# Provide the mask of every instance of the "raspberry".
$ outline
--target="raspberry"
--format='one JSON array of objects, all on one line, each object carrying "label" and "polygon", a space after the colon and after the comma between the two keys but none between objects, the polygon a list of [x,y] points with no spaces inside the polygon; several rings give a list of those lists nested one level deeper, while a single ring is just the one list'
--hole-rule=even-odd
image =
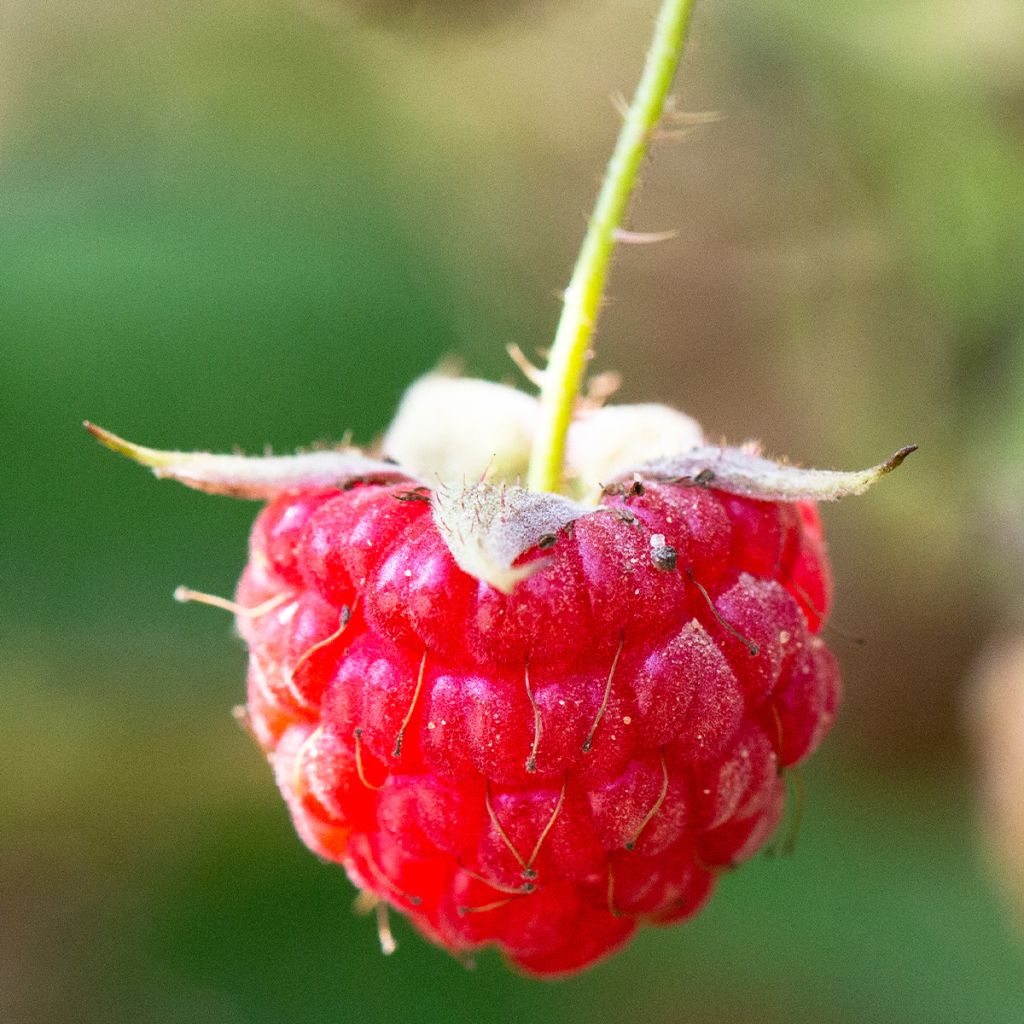
[{"label": "raspberry", "polygon": [[[593,411],[570,426],[567,477],[588,502],[499,482],[450,483],[480,467],[482,447],[450,448],[471,424],[436,423],[468,388],[495,422],[510,408],[523,429],[531,422],[522,394],[482,382],[457,380],[413,387],[384,445],[403,462],[372,460],[349,448],[255,458],[147,450],[90,425],[101,442],[167,476],[204,491],[269,500],[252,528],[249,557],[234,603],[183,589],[176,596],[231,608],[249,651],[247,721],[269,760],[301,839],[320,857],[342,864],[366,903],[401,910],[426,937],[459,956],[492,944],[524,972],[549,977],[579,971],[624,944],[639,924],[666,925],[690,918],[708,901],[720,873],[761,850],[783,816],[785,771],[810,755],[833,725],[840,694],[839,670],[819,635],[830,602],[831,580],[815,503],[861,492],[904,461],[913,445],[871,469],[850,473],[797,469],[740,449],[702,446],[695,422],[664,407],[622,406]],[[503,462],[519,464],[518,426]]]},{"label": "raspberry", "polygon": [[[668,924],[693,916],[707,901],[722,870],[748,858],[764,844],[781,817],[784,793],[781,770],[808,757],[832,725],[839,697],[839,675],[817,632],[827,611],[830,577],[813,504],[762,501],[688,483],[650,483],[607,493],[604,503],[525,553],[516,565],[544,559],[544,567],[505,593],[461,570],[432,517],[428,493],[411,480],[289,491],[272,501],[257,518],[237,599],[243,607],[274,606],[237,622],[250,650],[248,714],[303,840],[320,857],[343,864],[355,886],[405,913],[425,936],[457,954],[492,944],[529,974],[556,975],[579,970],[622,945],[640,923]],[[671,548],[676,564],[653,554]]]},{"label": "raspberry", "polygon": [[760,457],[756,447],[708,447],[695,420],[660,405],[604,406],[615,385],[603,374],[579,394],[615,241],[658,241],[622,229],[622,216],[662,112],[693,6],[685,0],[663,0],[643,76],[627,114],[568,286],[546,369],[540,371],[513,345],[509,354],[540,391],[539,400],[503,386],[431,373],[409,389],[382,443],[383,462],[344,447],[262,458],[156,451],[85,424],[103,443],[166,476],[211,493],[270,500],[255,525],[235,604],[181,588],[176,596],[231,608],[250,650],[247,719],[270,761],[300,837],[319,856],[343,865],[366,905],[377,906],[384,951],[394,947],[382,912],[400,909],[426,937],[458,955],[492,944],[524,972],[549,977],[581,970],[624,944],[639,924],[668,925],[698,913],[722,872],[760,850],[780,821],[786,792],[781,772],[808,756],[831,728],[839,698],[839,672],[818,634],[829,609],[830,579],[815,502],[860,493],[903,461],[912,446],[871,469],[850,473],[799,469]]}]

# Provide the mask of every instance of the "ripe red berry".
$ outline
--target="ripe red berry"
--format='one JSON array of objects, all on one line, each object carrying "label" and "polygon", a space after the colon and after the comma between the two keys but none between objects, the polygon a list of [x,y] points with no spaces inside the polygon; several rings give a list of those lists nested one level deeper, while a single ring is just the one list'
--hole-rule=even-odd
[{"label": "ripe red berry", "polygon": [[762,848],[782,818],[785,769],[808,757],[832,726],[841,690],[835,662],[818,635],[830,603],[830,577],[815,501],[859,493],[904,461],[912,445],[871,469],[848,473],[801,469],[762,458],[749,449],[704,446],[694,421],[662,406],[611,406],[572,422],[565,481],[584,501],[500,482],[459,483],[498,463],[514,474],[529,440],[534,408],[528,396],[481,381],[427,379],[411,389],[383,445],[402,462],[372,460],[349,448],[254,458],[147,450],[90,425],[99,440],[164,475],[205,491],[269,500],[253,528],[236,604],[183,589],[178,596],[232,608],[249,651],[247,720],[270,761],[301,838],[319,856],[342,864],[366,901],[399,909],[431,940],[457,954],[492,944],[530,974],[557,975],[580,970],[623,944],[640,923],[669,924],[694,915],[709,897],[719,874]]},{"label": "ripe red berry", "polygon": [[721,871],[758,851],[780,820],[784,797],[782,769],[807,757],[831,727],[839,697],[839,672],[818,634],[829,601],[829,576],[814,504],[755,500],[687,482],[620,487],[606,494],[602,505],[542,540],[516,564],[544,559],[544,567],[505,593],[461,570],[434,520],[428,494],[413,481],[289,491],[268,504],[257,520],[237,602],[271,610],[237,620],[250,649],[248,714],[303,839],[317,855],[343,864],[355,885],[401,911],[429,938],[457,954],[493,943],[528,973],[551,976],[581,969],[625,943],[639,923],[666,924],[685,919],[704,906]]},{"label": "ripe red berry", "polygon": [[912,447],[867,470],[850,473],[797,469],[744,449],[707,446],[695,421],[662,405],[604,406],[610,380],[592,379],[583,402],[579,395],[608,267],[631,190],[661,114],[693,6],[684,0],[663,0],[641,84],[628,111],[569,284],[547,366],[540,371],[515,347],[509,352],[540,393],[539,401],[511,388],[433,373],[410,387],[381,445],[386,462],[345,447],[260,459],[145,449],[87,424],[103,444],[200,490],[271,501],[256,522],[236,604],[182,589],[177,596],[232,608],[249,649],[248,719],[273,768],[301,838],[321,857],[342,863],[367,904],[400,909],[428,937],[456,954],[493,944],[525,972],[551,976],[580,970],[625,943],[639,923],[668,924],[694,915],[709,897],[720,872],[757,852],[780,822],[785,794],[781,771],[809,755],[831,727],[839,699],[838,669],[818,635],[828,610],[831,583],[814,501],[859,493],[901,463]]}]

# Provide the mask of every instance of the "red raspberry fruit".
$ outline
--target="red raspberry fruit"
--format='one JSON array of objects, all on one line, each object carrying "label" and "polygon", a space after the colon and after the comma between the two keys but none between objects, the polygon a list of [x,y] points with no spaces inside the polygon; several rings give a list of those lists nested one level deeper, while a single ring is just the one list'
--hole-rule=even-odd
[{"label": "red raspberry fruit", "polygon": [[[748,858],[764,845],[783,815],[783,769],[808,757],[831,727],[839,699],[839,671],[818,634],[828,610],[831,582],[815,500],[859,493],[903,461],[911,446],[869,470],[851,473],[796,469],[739,449],[704,446],[696,423],[664,407],[614,406],[572,423],[566,479],[588,502],[498,482],[455,486],[499,461],[513,475],[529,440],[534,407],[524,395],[481,382],[428,380],[413,388],[384,443],[402,462],[372,460],[351,449],[255,458],[147,450],[90,426],[101,442],[164,475],[205,491],[270,500],[255,524],[236,604],[185,592],[233,609],[250,651],[247,718],[276,775],[299,834],[314,853],[342,864],[368,903],[401,909],[424,935],[456,954],[493,944],[525,972],[549,977],[580,970],[622,945],[640,923],[663,925],[686,919],[704,906],[722,870]],[[469,417],[459,398],[480,398]],[[478,430],[489,415],[495,430]]]},{"label": "red raspberry fruit", "polygon": [[[602,407],[608,382],[578,397],[608,265],[628,197],[665,101],[693,5],[664,0],[641,83],[627,115],[569,285],[546,370],[510,353],[540,392],[540,401],[512,389],[433,373],[411,387],[382,443],[387,462],[345,448],[258,459],[145,449],[91,426],[102,442],[165,475],[206,491],[271,501],[255,525],[234,611],[250,650],[248,717],[304,841],[323,858],[342,863],[367,904],[401,909],[424,935],[456,954],[493,944],[525,972],[547,977],[581,970],[625,943],[639,923],[668,924],[696,914],[712,892],[718,873],[761,848],[781,819],[785,794],[781,770],[804,759],[830,730],[840,695],[837,666],[818,636],[829,603],[829,573],[814,501],[860,492],[901,463],[912,447],[873,468],[855,473],[803,470],[761,458],[753,448],[708,447],[695,421],[661,405]],[[223,607],[231,602],[184,592]]]},{"label": "red raspberry fruit", "polygon": [[543,558],[546,566],[505,594],[459,569],[431,514],[428,494],[411,481],[286,492],[264,508],[252,532],[250,561],[237,592],[240,605],[271,610],[237,619],[250,650],[248,714],[304,842],[319,856],[342,863],[356,886],[406,914],[424,935],[457,954],[492,943],[525,972],[552,976],[579,970],[622,945],[640,923],[670,924],[696,914],[711,894],[719,872],[761,849],[783,814],[783,769],[804,759],[829,732],[841,688],[835,661],[817,634],[829,602],[829,572],[814,504],[760,501],[690,484],[653,483],[606,494],[602,509],[577,519],[526,553],[519,564]]}]

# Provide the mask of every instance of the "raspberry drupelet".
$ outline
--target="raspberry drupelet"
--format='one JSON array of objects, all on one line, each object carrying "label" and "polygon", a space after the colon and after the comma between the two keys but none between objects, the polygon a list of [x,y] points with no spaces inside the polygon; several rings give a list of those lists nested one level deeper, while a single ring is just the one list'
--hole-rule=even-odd
[{"label": "raspberry drupelet", "polygon": [[812,752],[832,725],[841,690],[835,662],[818,635],[829,601],[829,573],[815,504],[757,501],[693,484],[636,483],[606,492],[600,509],[574,520],[522,556],[521,564],[543,559],[544,567],[506,594],[460,570],[431,515],[430,496],[411,481],[286,492],[263,509],[252,532],[250,561],[238,588],[239,605],[270,610],[237,620],[250,652],[248,716],[304,841],[318,856],[342,863],[355,885],[405,913],[424,934],[455,953],[494,943],[520,968],[544,976],[578,970],[623,944],[640,923],[667,924],[692,916],[709,898],[719,873],[761,849],[782,816],[785,788],[781,772]]}]

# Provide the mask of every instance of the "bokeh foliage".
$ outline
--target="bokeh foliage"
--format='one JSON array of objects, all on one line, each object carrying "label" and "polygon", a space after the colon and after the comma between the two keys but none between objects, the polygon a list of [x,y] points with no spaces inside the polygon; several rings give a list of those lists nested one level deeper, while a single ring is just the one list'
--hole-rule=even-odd
[{"label": "bokeh foliage", "polygon": [[475,374],[514,379],[503,345],[544,346],[616,120],[607,94],[632,87],[653,2],[480,4],[480,17],[448,19],[443,6],[268,0],[135,5],[8,0],[0,46],[0,417],[4,438],[0,629],[5,715],[0,855],[6,921],[0,935],[0,1017],[14,1021],[536,1020],[772,1021],[1019,1022],[1024,1004],[1024,957],[975,850],[971,761],[958,733],[965,675],[987,632],[1021,602],[1020,564],[1004,557],[1022,503],[1024,166],[1021,156],[1024,43],[1013,1],[704,2],[679,89],[682,108],[723,110],[727,120],[657,149],[634,226],[681,228],[677,241],[620,255],[596,365],[627,370],[624,397],[669,400],[733,439],[759,434],[773,451],[818,464],[867,464],[909,440],[923,452],[869,497],[828,511],[843,625],[868,643],[831,636],[847,673],[848,704],[831,746],[808,768],[807,814],[795,857],[762,860],[726,880],[707,914],[686,929],[646,934],[625,954],[580,979],[552,987],[518,979],[489,954],[470,973],[399,927],[400,953],[381,958],[370,921],[351,916],[349,884],[299,846],[261,760],[227,713],[242,694],[243,655],[224,618],[169,601],[176,583],[230,593],[254,508],[156,483],[92,446],[77,424],[85,416],[149,445],[283,450],[350,430],[362,442],[381,431],[405,383],[453,353]]}]

